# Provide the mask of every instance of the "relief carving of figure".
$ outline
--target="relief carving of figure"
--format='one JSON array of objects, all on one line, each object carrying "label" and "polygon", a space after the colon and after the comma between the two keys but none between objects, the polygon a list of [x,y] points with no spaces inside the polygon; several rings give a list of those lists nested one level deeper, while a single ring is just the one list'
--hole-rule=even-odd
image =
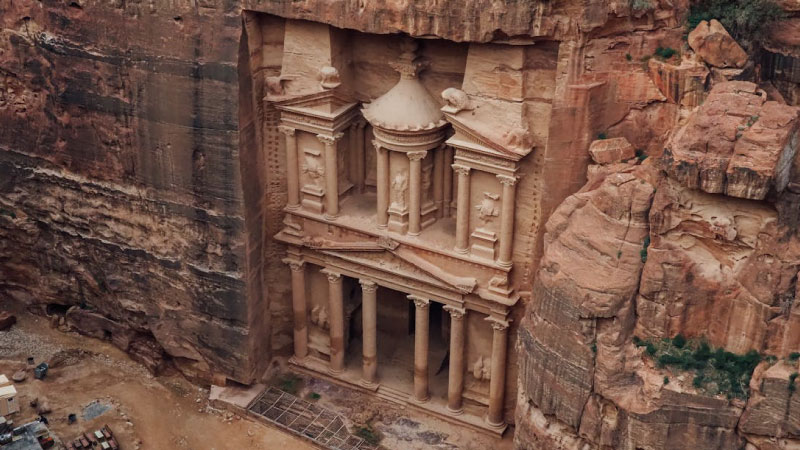
[{"label": "relief carving of figure", "polygon": [[490,379],[491,360],[485,357],[479,356],[475,363],[473,364],[471,372],[474,378],[479,381],[485,381]]},{"label": "relief carving of figure", "polygon": [[339,72],[336,68],[329,66],[325,66],[320,69],[318,76],[320,82],[320,86],[324,89],[332,89],[337,87],[341,84]]},{"label": "relief carving of figure", "polygon": [[312,324],[324,329],[328,329],[329,322],[328,319],[328,312],[326,307],[320,305],[312,307],[311,316],[311,320]]},{"label": "relief carving of figure", "polygon": [[432,164],[422,168],[421,181],[421,191],[423,198],[428,197],[432,197],[430,191],[432,184],[432,172],[433,168]]},{"label": "relief carving of figure", "polygon": [[497,201],[500,195],[487,192],[484,192],[484,198],[479,204],[475,206],[478,211],[478,218],[486,225],[499,215],[499,209],[497,206]]},{"label": "relief carving of figure", "polygon": [[441,95],[447,104],[446,107],[449,112],[456,113],[460,112],[462,110],[472,110],[473,108],[468,95],[463,91],[459,89],[450,87],[444,90]]},{"label": "relief carving of figure", "polygon": [[395,177],[392,182],[391,187],[391,191],[392,206],[400,208],[404,208],[406,202],[405,198],[405,194],[408,184],[408,178],[406,172],[399,172]]},{"label": "relief carving of figure", "polygon": [[317,158],[309,155],[305,155],[305,161],[302,167],[302,171],[312,180],[314,184],[321,187],[323,181],[324,173],[324,168]]}]

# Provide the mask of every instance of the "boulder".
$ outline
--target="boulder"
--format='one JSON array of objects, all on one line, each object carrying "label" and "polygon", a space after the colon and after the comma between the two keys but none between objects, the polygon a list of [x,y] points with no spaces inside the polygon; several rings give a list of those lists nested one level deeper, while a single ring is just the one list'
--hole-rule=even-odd
[{"label": "boulder", "polygon": [[633,147],[625,137],[617,137],[619,138],[601,139],[593,141],[590,146],[589,151],[594,162],[598,164],[606,164],[624,161],[635,157],[635,152]]},{"label": "boulder", "polygon": [[663,156],[668,174],[686,187],[712,193],[722,193],[735,197],[760,200],[765,198],[771,189],[781,192],[788,183],[793,160],[797,152],[800,109],[766,100],[766,94],[753,83],[735,81],[718,84],[713,88],[704,104],[695,110],[683,126],[674,133],[667,143]]},{"label": "boulder", "polygon": [[714,18],[710,22],[704,21],[700,22],[696,28],[689,33],[688,40],[689,45],[695,52],[699,56],[710,65],[720,68],[732,67],[741,68],[746,64],[748,58],[745,52],[727,31],[721,23]]},{"label": "boulder", "polygon": [[12,375],[12,380],[15,382],[24,382],[27,377],[27,371],[23,369],[19,370]]},{"label": "boulder", "polygon": [[4,331],[8,329],[16,323],[16,316],[6,311],[0,311],[0,331]]}]

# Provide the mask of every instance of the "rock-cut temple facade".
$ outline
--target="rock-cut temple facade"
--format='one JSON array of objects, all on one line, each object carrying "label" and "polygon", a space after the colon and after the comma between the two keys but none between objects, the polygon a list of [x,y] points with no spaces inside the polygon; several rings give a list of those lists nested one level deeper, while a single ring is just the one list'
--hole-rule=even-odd
[{"label": "rock-cut temple facade", "polygon": [[[336,68],[335,48],[322,49],[335,57],[314,60],[287,47],[296,39],[319,33],[329,37],[337,32],[324,25],[291,22],[286,24],[282,73],[270,81],[266,107],[277,109],[285,152],[287,187],[284,228],[274,237],[287,246],[285,262],[292,279],[293,353],[289,363],[300,369],[328,377],[392,401],[411,405],[480,430],[501,434],[506,426],[506,399],[509,386],[513,386],[515,373],[509,370],[511,316],[520,299],[511,274],[515,270],[514,251],[520,224],[516,216],[522,164],[535,150],[526,127],[509,115],[503,102],[478,99],[455,85],[434,94],[421,81],[432,62],[421,53],[426,43],[406,37],[394,39],[395,56],[388,63],[394,72],[394,85],[376,97],[358,100],[348,82],[359,83],[345,67]],[[291,72],[306,64],[305,73]]]}]

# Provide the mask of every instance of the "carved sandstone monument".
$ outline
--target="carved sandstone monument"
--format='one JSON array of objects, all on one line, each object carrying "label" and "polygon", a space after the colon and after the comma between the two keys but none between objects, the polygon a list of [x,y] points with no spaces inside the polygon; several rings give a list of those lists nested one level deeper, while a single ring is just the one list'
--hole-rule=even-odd
[{"label": "carved sandstone monument", "polygon": [[18,0],[0,3],[0,297],[37,313],[64,316],[68,328],[115,343],[156,372],[171,364],[200,384],[261,383],[281,364],[495,437],[512,431],[518,449],[794,448],[800,440],[794,381],[800,345],[794,299],[798,296],[800,193],[796,60],[795,7],[781,4],[788,28],[767,32],[758,51],[741,45],[718,20],[703,21],[688,33],[688,1],[289,0],[78,0],[66,3]]}]

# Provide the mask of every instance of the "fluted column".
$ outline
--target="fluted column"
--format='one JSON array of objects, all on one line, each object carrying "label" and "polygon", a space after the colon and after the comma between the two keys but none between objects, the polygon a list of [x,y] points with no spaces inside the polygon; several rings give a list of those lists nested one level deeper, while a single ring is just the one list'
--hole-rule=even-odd
[{"label": "fluted column", "polygon": [[447,409],[454,414],[460,414],[463,412],[462,403],[462,398],[464,383],[464,357],[465,335],[464,331],[465,327],[465,309],[449,305],[447,305],[442,308],[450,314],[450,345],[448,391],[448,400]]},{"label": "fluted column", "polygon": [[377,381],[377,342],[376,338],[377,332],[377,300],[376,296],[377,284],[368,280],[360,280],[362,292],[363,348],[362,354],[363,358],[363,371],[362,376],[364,384],[369,386],[374,385]]},{"label": "fluted column", "polygon": [[376,170],[377,196],[377,223],[379,228],[386,228],[388,224],[389,191],[390,187],[389,182],[389,150],[382,147],[378,141],[372,141],[376,151],[377,166]]},{"label": "fluted column", "polygon": [[502,426],[504,422],[503,413],[504,403],[505,378],[507,346],[507,332],[509,325],[508,321],[495,318],[490,316],[485,319],[490,322],[493,329],[493,334],[491,364],[489,398],[489,404],[487,418],[487,423],[492,426]]},{"label": "fluted column", "polygon": [[329,314],[330,324],[329,328],[330,338],[330,365],[329,370],[333,373],[341,373],[344,369],[344,312],[342,282],[341,275],[324,268],[322,272],[327,276],[329,284]]},{"label": "fluted column", "polygon": [[305,269],[303,261],[288,260],[287,262],[290,268],[291,274],[292,301],[294,325],[293,332],[294,356],[296,359],[300,360],[306,357],[308,353],[308,342],[307,311],[305,285]]},{"label": "fluted column", "polygon": [[470,192],[470,168],[453,163],[453,169],[458,175],[457,208],[456,241],[455,251],[462,253],[467,253],[469,240]]},{"label": "fluted column", "polygon": [[446,147],[443,145],[435,150],[434,157],[433,190],[434,204],[436,208],[436,217],[439,218],[443,217],[444,212],[443,208],[444,178],[445,167],[444,163],[445,149]]},{"label": "fluted column", "polygon": [[415,303],[415,342],[414,353],[414,400],[421,403],[429,400],[428,360],[429,344],[429,300],[412,295],[407,297]]},{"label": "fluted column", "polygon": [[409,209],[408,234],[413,235],[419,235],[421,228],[421,161],[426,157],[427,151],[420,151],[418,152],[409,152],[407,155],[409,159]]},{"label": "fluted column", "polygon": [[287,126],[282,125],[278,127],[280,132],[284,134],[285,138],[285,144],[287,167],[287,193],[288,197],[287,204],[287,209],[296,209],[300,207],[300,200],[299,189],[300,180],[296,138],[295,133],[295,129]]},{"label": "fluted column", "polygon": [[325,178],[325,198],[326,204],[325,217],[330,220],[336,219],[339,213],[337,151],[337,142],[343,137],[343,133],[338,133],[333,136],[321,135],[316,136],[324,144]]},{"label": "fluted column", "polygon": [[453,171],[451,167],[453,159],[453,151],[452,147],[445,145],[443,149],[444,151],[444,156],[443,193],[443,217],[451,217],[451,205],[453,197]]},{"label": "fluted column", "polygon": [[501,217],[499,240],[499,251],[498,264],[508,267],[512,265],[512,254],[513,234],[515,207],[515,199],[517,178],[503,175],[497,175],[503,187],[502,192]]}]

